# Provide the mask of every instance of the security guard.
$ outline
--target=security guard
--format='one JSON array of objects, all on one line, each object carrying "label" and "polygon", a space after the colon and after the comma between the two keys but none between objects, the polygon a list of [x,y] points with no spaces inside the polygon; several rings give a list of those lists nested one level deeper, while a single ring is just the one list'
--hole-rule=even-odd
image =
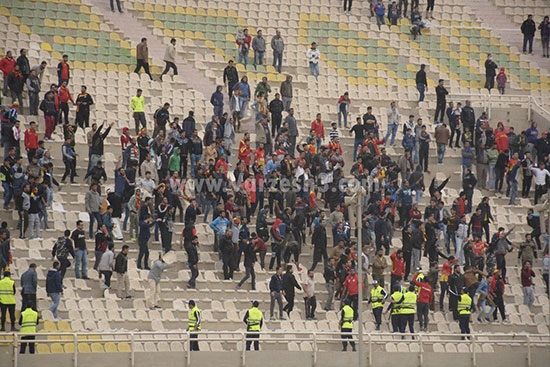
[{"label": "security guard", "polygon": [[379,285],[377,280],[373,280],[373,287],[371,291],[371,296],[368,302],[372,304],[372,310],[375,318],[376,324],[376,330],[380,330],[380,326],[382,322],[382,318],[383,304],[388,295],[384,288]]},{"label": "security guard", "polygon": [[[32,334],[36,333],[36,328],[39,322],[39,317],[38,313],[32,307],[27,307],[21,314],[19,322],[21,326],[20,332]],[[29,345],[29,350],[30,354],[35,354],[35,343],[33,342],[27,343],[22,341],[20,348],[20,353],[25,355],[27,344]],[[32,335],[26,335],[21,337],[22,340],[34,340],[36,336]]]},{"label": "security guard", "polygon": [[[263,325],[263,313],[258,309],[259,303],[258,301],[253,301],[252,306],[246,313],[243,320],[247,326],[247,331],[251,332],[247,334],[247,339],[255,339],[259,339],[260,335],[259,332]],[[246,340],[246,350],[249,351],[253,340]],[[259,340],[254,340],[254,348],[257,352],[259,349]]]},{"label": "security guard", "polygon": [[[423,274],[422,269],[421,267],[418,267],[414,270],[416,270],[415,276],[413,277],[413,281],[422,282],[424,282],[425,275]],[[415,285],[415,290],[418,294],[420,288],[416,286]]]},{"label": "security guard", "polygon": [[[346,339],[353,339],[351,334],[353,330],[354,311],[352,307],[350,306],[351,302],[347,297],[344,301],[344,306],[341,311],[340,327],[342,333],[341,338],[345,340],[342,341],[343,349],[342,351],[346,351],[348,342],[347,343]],[[356,346],[354,341],[350,341],[351,346],[353,351],[356,351]]]},{"label": "security guard", "polygon": [[403,296],[403,300],[401,308],[400,333],[404,333],[408,322],[409,328],[409,332],[414,334],[414,321],[416,312],[417,296],[415,292],[416,286],[415,284],[411,284],[408,289]]},{"label": "security guard", "polygon": [[458,300],[457,310],[459,314],[459,323],[460,329],[462,334],[470,334],[470,327],[469,329],[471,310],[472,304],[472,300],[470,296],[469,296],[467,292],[467,288],[463,287],[461,291],[461,294]]},{"label": "security guard", "polygon": [[393,292],[391,295],[390,305],[387,307],[386,314],[391,308],[391,319],[392,329],[394,333],[399,332],[401,320],[401,305],[404,299],[403,294],[401,290],[401,286],[396,284],[393,288]]},{"label": "security guard", "polygon": [[11,273],[8,271],[4,271],[4,278],[0,282],[0,300],[1,322],[1,327],[0,331],[5,331],[6,315],[7,311],[9,311],[11,324],[11,331],[18,331],[15,324],[15,308],[16,304],[15,295],[16,292],[15,283],[10,277]]},{"label": "security guard", "polygon": [[[194,300],[190,300],[188,303],[189,310],[188,331],[192,332],[196,332],[201,330],[201,326],[202,316],[201,312],[196,305]],[[199,351],[199,344],[196,340],[190,342],[190,347],[191,351]],[[189,338],[195,339],[199,338],[197,333],[191,333]]]}]

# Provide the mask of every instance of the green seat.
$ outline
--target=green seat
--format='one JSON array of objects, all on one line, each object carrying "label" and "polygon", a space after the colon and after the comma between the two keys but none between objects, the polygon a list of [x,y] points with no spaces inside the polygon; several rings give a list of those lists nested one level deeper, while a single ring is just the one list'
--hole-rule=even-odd
[{"label": "green seat", "polygon": [[[261,73],[265,73],[266,71],[266,67],[263,65],[257,65],[256,67],[256,71]],[[264,61],[265,63],[265,60]]]},{"label": "green seat", "polygon": [[93,55],[97,54],[98,50],[98,48],[96,47],[90,46],[86,46],[86,54],[95,54]]},{"label": "green seat", "polygon": [[109,45],[109,40],[105,39],[98,39],[98,43],[100,47],[108,47]]},{"label": "green seat", "polygon": [[154,14],[153,15],[156,20],[163,21],[165,20],[165,13],[161,12],[154,12]]},{"label": "green seat", "polygon": [[120,55],[126,57],[131,57],[131,53],[130,50],[124,48],[120,48]]},{"label": "green seat", "polygon": [[75,61],[84,61],[85,57],[85,54],[81,52],[77,52],[72,55],[72,59]]},{"label": "green seat", "polygon": [[320,30],[319,33],[319,37],[322,38],[328,38],[328,32],[325,30]]},{"label": "green seat", "polygon": [[108,50],[110,55],[113,56],[117,56],[117,58],[120,54],[120,48],[116,47],[110,47]]},{"label": "green seat", "polygon": [[196,31],[199,31],[205,33],[206,31],[206,27],[204,23],[197,23],[196,26]]},{"label": "green seat", "polygon": [[64,46],[60,44],[55,43],[54,42],[52,46],[53,50],[54,50],[58,52],[63,53],[64,51]]},{"label": "green seat", "polygon": [[114,55],[110,55],[108,58],[108,61],[109,63],[118,64],[120,63],[120,59],[119,56]]},{"label": "green seat", "polygon": [[206,24],[215,25],[217,23],[215,18],[211,16],[207,16],[205,20]]},{"label": "green seat", "polygon": [[75,48],[75,53],[85,53],[86,51],[86,47],[81,45],[76,45]]},{"label": "green seat", "polygon": [[215,33],[216,32],[216,28],[215,26],[211,24],[207,24],[205,28],[207,32],[211,33]]},{"label": "green seat", "polygon": [[237,25],[237,21],[236,18],[235,18],[229,17],[231,18],[226,18],[227,20],[227,25],[230,26],[235,26]]},{"label": "green seat", "polygon": [[165,13],[165,20],[167,21],[174,22],[175,20],[175,14],[167,13]]},{"label": "green seat", "polygon": [[177,29],[177,26],[175,22],[169,21],[165,21],[164,23],[164,27],[168,29],[173,30]]},{"label": "green seat", "polygon": [[195,17],[196,19],[196,23],[202,24],[206,24],[206,18],[203,16],[197,16]]},{"label": "green seat", "polygon": [[86,54],[85,57],[84,61],[94,62],[103,61],[100,59],[98,59],[98,56],[94,54]]}]

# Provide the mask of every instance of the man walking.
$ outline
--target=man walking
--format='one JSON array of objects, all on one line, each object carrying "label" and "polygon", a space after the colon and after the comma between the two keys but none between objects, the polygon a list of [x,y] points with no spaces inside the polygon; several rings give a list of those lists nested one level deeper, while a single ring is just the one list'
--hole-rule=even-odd
[{"label": "man walking", "polygon": [[259,65],[263,65],[264,63],[264,57],[266,49],[266,42],[262,35],[262,30],[258,30],[257,32],[257,36],[253,38],[252,44],[252,48],[254,51],[254,64],[255,68]]},{"label": "man walking", "polygon": [[276,30],[276,35],[272,38],[271,43],[271,47],[273,51],[273,67],[275,67],[279,73],[281,73],[283,53],[284,49],[284,42],[281,36],[280,30]]},{"label": "man walking", "polygon": [[470,317],[472,305],[472,298],[468,295],[467,288],[463,287],[460,294],[457,305],[459,323],[461,334],[470,334],[470,330],[469,326],[470,322]]},{"label": "man walking", "polygon": [[63,292],[63,288],[61,276],[59,271],[60,267],[60,263],[54,260],[52,269],[48,271],[46,279],[46,291],[48,295],[52,300],[53,303],[48,310],[51,311],[55,319],[59,320],[57,309],[59,305],[61,295]]},{"label": "man walking", "polygon": [[87,92],[87,87],[83,85],[81,88],[81,93],[77,96],[76,103],[77,108],[75,124],[83,129],[89,127],[90,106],[94,104],[93,98]]},{"label": "man walking", "polygon": [[18,331],[15,322],[15,308],[16,304],[15,295],[16,292],[15,283],[11,278],[11,274],[8,270],[3,273],[4,278],[0,280],[0,304],[1,322],[1,326],[0,331],[5,331],[6,315],[8,311],[10,315],[11,331]]},{"label": "man walking", "polygon": [[176,39],[172,38],[166,48],[163,60],[164,61],[166,65],[164,70],[160,77],[161,82],[162,81],[162,77],[169,72],[170,69],[172,69],[174,73],[174,75],[178,75],[178,72],[176,64],[175,66],[176,49],[175,47],[176,43]]},{"label": "man walking", "polygon": [[270,295],[270,320],[275,320],[274,313],[275,301],[277,301],[279,310],[279,319],[283,320],[283,315],[282,292],[282,268],[278,267],[275,273],[271,278],[269,285]]},{"label": "man walking", "polygon": [[[344,306],[341,311],[340,321],[339,323],[342,335],[341,334],[343,348],[342,351],[347,351],[347,343],[348,345],[347,339],[353,339],[352,333],[353,329],[353,321],[355,317],[355,313],[353,309],[350,305],[350,300],[346,298],[344,301]],[[351,346],[353,351],[356,351],[355,343],[354,341],[350,341]]]},{"label": "man walking", "polygon": [[380,331],[380,326],[382,322],[382,318],[383,304],[388,295],[384,288],[380,286],[377,280],[373,280],[373,287],[371,290],[371,295],[369,301],[371,303],[374,316],[375,320],[376,328],[375,330]]},{"label": "man walking", "polygon": [[425,69],[426,65],[425,64],[421,64],[420,66],[420,70],[417,72],[416,77],[416,85],[420,95],[419,98],[419,102],[420,102],[424,101],[425,93],[425,89],[427,85],[427,81]]},{"label": "man walking", "polygon": [[76,229],[72,233],[70,238],[72,239],[75,252],[75,276],[78,280],[82,275],[82,279],[88,279],[87,274],[87,257],[88,251],[86,245],[86,241],[84,229],[84,224],[82,220],[78,220],[76,224]]},{"label": "man walking", "polygon": [[231,97],[234,86],[238,83],[239,79],[238,72],[235,66],[234,67],[234,62],[233,60],[229,60],[227,65],[224,69],[223,76],[223,80],[224,84],[228,87],[228,97]]},{"label": "man walking", "polygon": [[309,63],[309,66],[311,75],[318,79],[319,74],[319,70],[320,52],[317,47],[317,43],[313,42],[310,49],[306,52],[306,56]]},{"label": "man walking", "polygon": [[335,287],[336,276],[336,272],[334,266],[335,262],[335,258],[330,258],[328,264],[325,268],[324,273],[325,285],[327,292],[327,300],[324,309],[328,311],[332,310],[332,305]]},{"label": "man walking", "polygon": [[114,269],[117,274],[117,291],[118,297],[122,299],[131,298],[129,294],[130,283],[129,278],[127,271],[128,263],[128,257],[129,245],[123,245],[120,253],[116,255]]},{"label": "man walking", "polygon": [[[200,310],[196,305],[195,300],[190,300],[188,303],[189,310],[188,323],[188,331],[191,333],[190,336],[191,339],[198,339],[198,335],[197,332],[201,331],[202,314]],[[199,344],[198,340],[190,340],[190,351],[199,351]]]},{"label": "man walking", "polygon": [[[446,97],[448,94],[448,92],[444,86],[444,80],[439,78],[438,85],[436,88],[436,98],[437,96],[436,105],[436,110],[434,120],[436,122],[443,122],[445,114],[446,104]],[[438,116],[440,116],[440,119],[438,119]]]},{"label": "man walking", "polygon": [[22,295],[22,305],[21,312],[28,308],[36,308],[37,304],[36,296],[37,292],[37,280],[36,265],[35,263],[31,263],[28,270],[23,273],[20,280],[22,289],[21,293]]},{"label": "man walking", "polygon": [[153,80],[153,78],[150,73],[148,59],[148,53],[147,38],[142,38],[140,43],[136,47],[136,58],[137,64],[134,72],[138,74],[142,67],[147,75]]},{"label": "man walking", "polygon": [[314,273],[313,271],[309,271],[306,279],[304,283],[302,284],[305,295],[304,298],[305,308],[306,320],[316,320],[315,316],[315,312],[317,304],[315,294],[315,290]]},{"label": "man walking", "polygon": [[284,106],[284,110],[288,112],[290,109],[293,96],[292,77],[291,75],[287,75],[286,80],[281,83],[280,90]]},{"label": "man walking", "polygon": [[150,309],[161,308],[159,305],[161,294],[161,290],[160,283],[162,274],[165,270],[169,268],[169,265],[165,263],[162,257],[162,253],[159,253],[159,258],[153,262],[151,269],[149,272],[148,279],[150,291],[147,301],[148,306]]},{"label": "man walking", "polygon": [[242,239],[245,246],[244,251],[244,259],[245,275],[242,279],[237,285],[237,289],[240,289],[243,284],[251,277],[251,290],[256,290],[255,283],[255,276],[254,265],[256,261],[256,257],[254,244],[247,238]]}]

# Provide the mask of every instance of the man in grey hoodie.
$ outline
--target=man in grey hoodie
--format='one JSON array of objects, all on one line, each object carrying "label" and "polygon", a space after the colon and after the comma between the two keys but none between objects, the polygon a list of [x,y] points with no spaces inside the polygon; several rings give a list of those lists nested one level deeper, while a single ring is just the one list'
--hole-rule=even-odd
[{"label": "man in grey hoodie", "polygon": [[276,67],[278,72],[281,73],[283,53],[284,49],[284,42],[281,36],[280,30],[276,30],[276,35],[272,38],[271,43],[271,47],[273,51],[273,67]]},{"label": "man in grey hoodie", "polygon": [[90,222],[89,225],[89,238],[93,240],[93,233],[94,235],[93,229],[94,219],[98,222],[97,226],[98,230],[103,220],[102,219],[100,213],[100,207],[102,203],[101,197],[97,191],[97,184],[92,183],[90,190],[86,193],[85,200],[85,208],[89,215]]},{"label": "man in grey hoodie", "polygon": [[252,44],[252,48],[254,51],[254,64],[255,68],[258,65],[263,65],[263,62],[266,48],[266,44],[265,40],[262,35],[262,31],[258,29],[257,36],[253,38]]},{"label": "man in grey hoodie", "polygon": [[160,302],[161,290],[160,283],[163,271],[171,267],[165,263],[162,257],[162,253],[159,253],[159,258],[153,262],[153,263],[148,276],[148,280],[150,288],[149,299],[147,299],[148,306],[152,309],[161,307],[157,304]]},{"label": "man in grey hoodie", "polygon": [[36,306],[37,281],[36,264],[31,263],[28,270],[23,273],[20,280],[22,289],[22,311],[29,307],[34,309]]}]

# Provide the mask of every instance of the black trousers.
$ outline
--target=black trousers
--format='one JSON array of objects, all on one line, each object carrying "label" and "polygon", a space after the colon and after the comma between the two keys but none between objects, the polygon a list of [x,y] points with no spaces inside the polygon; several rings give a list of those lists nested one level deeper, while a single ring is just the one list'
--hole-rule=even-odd
[{"label": "black trousers", "polygon": [[37,306],[36,299],[36,293],[34,294],[30,294],[22,293],[22,305],[21,312],[25,310],[27,307],[31,307],[32,308]]},{"label": "black trousers", "polygon": [[382,322],[382,317],[383,307],[381,306],[379,307],[373,308],[373,314],[375,319],[376,329],[377,330],[379,330]]},{"label": "black trousers", "polygon": [[494,76],[487,76],[486,74],[486,80],[485,85],[484,87],[489,90],[490,90],[494,88],[494,84],[495,78]]},{"label": "black trousers", "polygon": [[89,117],[90,113],[89,110],[84,110],[86,111],[78,111],[76,115],[75,123],[81,128],[85,128],[89,127]]},{"label": "black trousers", "polygon": [[104,282],[106,286],[110,288],[111,284],[112,271],[102,271],[100,272],[105,278]]},{"label": "black trousers", "polygon": [[65,162],[64,160],[65,167],[65,171],[62,177],[62,182],[67,178],[65,177],[70,176],[71,183],[72,181],[73,183],[76,172],[75,171],[75,161],[73,160],[70,161],[66,160]]},{"label": "black trousers", "polygon": [[[30,355],[35,353],[35,343],[33,342],[28,342],[30,343],[25,342],[21,342],[20,350],[20,354],[25,354],[27,345],[28,343]],[[24,336],[20,338],[23,340],[35,340],[35,336]]]},{"label": "black trousers", "polygon": [[545,185],[535,185],[535,205],[539,203],[538,202],[539,198],[547,192],[547,189]]},{"label": "black trousers", "polygon": [[166,65],[164,70],[162,74],[161,73],[161,77],[169,72],[170,68],[171,69],[174,71],[174,75],[178,75],[178,72],[177,67],[174,63],[167,61],[165,61]]},{"label": "black trousers", "polygon": [[399,227],[402,227],[408,223],[410,218],[410,213],[411,205],[409,204],[402,204],[401,208],[400,206],[399,219]]},{"label": "black trousers", "polygon": [[[198,340],[191,340],[190,343],[190,350],[193,351],[199,351],[199,344]],[[190,334],[190,338],[193,339],[198,339],[198,334]]]},{"label": "black trousers", "polygon": [[[343,349],[345,350],[347,349],[348,339],[352,339],[353,337],[351,333],[352,333],[352,329],[350,328],[341,328],[342,336],[341,334]],[[354,351],[355,349],[355,342],[353,341],[349,341],[353,349]]]},{"label": "black trousers", "polygon": [[354,320],[357,320],[358,318],[358,294],[354,294],[356,295],[348,295],[348,299],[349,299],[351,304],[350,305],[354,311]]},{"label": "black trousers", "polygon": [[404,333],[406,329],[407,324],[408,324],[410,333],[414,333],[414,321],[415,315],[416,314],[413,313],[409,314],[401,314],[400,323],[400,333]]},{"label": "black trousers", "polygon": [[402,278],[403,277],[392,274],[391,275],[391,284],[390,289],[394,290],[393,289],[394,285],[396,285],[397,282],[402,280]]},{"label": "black trousers", "polygon": [[287,312],[288,316],[290,313],[293,309],[294,305],[294,301],[295,295],[293,294],[285,294],[285,298],[287,302],[287,304],[283,307],[283,311]]},{"label": "black trousers", "polygon": [[460,138],[461,134],[461,130],[458,128],[453,128],[453,126],[451,126],[451,135],[449,141],[449,147],[452,147],[453,143],[453,140],[456,134],[456,140],[455,147],[459,147]]},{"label": "black trousers", "polygon": [[[259,341],[257,340],[247,340],[246,343],[246,351],[250,351],[251,344],[254,343],[254,350],[257,351],[259,350]],[[259,339],[260,335],[256,333],[247,333],[246,337],[248,338],[246,339]]]},{"label": "black trousers", "polygon": [[469,328],[470,320],[470,314],[460,314],[459,317],[459,324],[461,332],[461,334],[470,334],[470,326]]},{"label": "black trousers", "polygon": [[344,0],[344,11],[351,11],[352,4],[353,0]]},{"label": "black trousers", "polygon": [[281,114],[276,114],[272,113],[272,135],[274,138],[277,134],[281,126],[282,116]]},{"label": "black trousers", "polygon": [[504,174],[505,172],[503,168],[499,168],[495,167],[495,191],[501,192],[504,180]]},{"label": "black trousers", "polygon": [[496,261],[497,269],[500,271],[503,278],[504,279],[506,279],[506,263],[505,254],[496,254]]},{"label": "black trousers", "polygon": [[150,73],[149,66],[147,60],[141,59],[137,59],[137,64],[134,72],[138,74],[142,67],[146,73],[151,79],[152,81],[152,77]]},{"label": "black trousers", "polygon": [[224,256],[223,259],[223,267],[224,279],[226,280],[233,279],[234,263],[234,261],[233,256]]},{"label": "black trousers", "polygon": [[64,115],[64,124],[67,125],[68,125],[69,121],[68,118],[69,110],[69,106],[67,102],[61,102],[60,105],[60,116]]},{"label": "black trousers", "polygon": [[11,326],[12,324],[12,328],[15,327],[15,304],[6,304],[0,303],[1,321],[1,327],[3,331],[5,329],[6,317],[7,312],[9,311]]},{"label": "black trousers", "polygon": [[400,330],[401,316],[403,315],[399,314],[392,314],[391,317],[392,331],[395,333],[399,332]]},{"label": "black trousers", "polygon": [[143,263],[145,268],[149,267],[149,253],[148,244],[146,243],[144,244],[139,244],[139,250],[137,262],[137,267],[138,269],[142,269],[142,260],[143,258]]},{"label": "black trousers", "polygon": [[32,160],[36,153],[36,149],[28,149],[27,152],[28,159],[29,163],[33,161]]},{"label": "black trousers", "polygon": [[70,262],[67,258],[59,258],[60,266],[60,271],[61,281],[63,282],[64,277],[66,273],[67,268],[70,267],[71,263]]},{"label": "black trousers", "polygon": [[493,313],[493,320],[497,320],[497,312],[501,312],[500,313],[502,320],[506,319],[505,307],[503,297],[498,295],[494,297],[494,302],[496,306],[496,307]]},{"label": "black trousers", "polygon": [[420,328],[423,329],[427,329],[428,325],[429,307],[429,303],[424,303],[418,302],[417,305],[417,315],[419,323]]},{"label": "black trousers", "polygon": [[443,311],[444,309],[444,298],[446,293],[448,293],[448,282],[446,281],[440,281],[440,292],[441,290],[439,302],[440,306],[440,311]]},{"label": "black trousers", "polygon": [[410,273],[411,257],[411,252],[405,251],[403,251],[403,259],[405,263],[405,270],[404,279],[406,280],[408,277]]},{"label": "black trousers", "polygon": [[522,197],[524,197],[525,198],[529,196],[529,194],[532,182],[532,177],[534,176],[524,176],[522,190]]},{"label": "black trousers", "polygon": [[324,261],[324,265],[326,268],[328,261],[328,257],[327,253],[326,248],[322,250],[314,250],[313,261],[312,267],[308,270],[313,271],[315,271],[314,270],[321,259]]},{"label": "black trousers", "polygon": [[429,171],[428,170],[429,154],[429,147],[423,148],[424,147],[420,147],[419,152],[419,163],[425,172]]},{"label": "black trousers", "polygon": [[317,305],[316,298],[315,296],[310,297],[312,298],[304,297],[305,308],[306,318],[314,318]]},{"label": "black trousers", "polygon": [[458,312],[457,308],[458,302],[458,296],[454,295],[452,293],[450,294],[449,307],[453,314],[453,320],[458,320]]},{"label": "black trousers", "polygon": [[[436,109],[435,114],[434,121],[442,122],[444,119],[446,107],[446,102],[444,101],[438,101],[436,104]],[[439,121],[438,117],[440,114],[441,118]]]}]

